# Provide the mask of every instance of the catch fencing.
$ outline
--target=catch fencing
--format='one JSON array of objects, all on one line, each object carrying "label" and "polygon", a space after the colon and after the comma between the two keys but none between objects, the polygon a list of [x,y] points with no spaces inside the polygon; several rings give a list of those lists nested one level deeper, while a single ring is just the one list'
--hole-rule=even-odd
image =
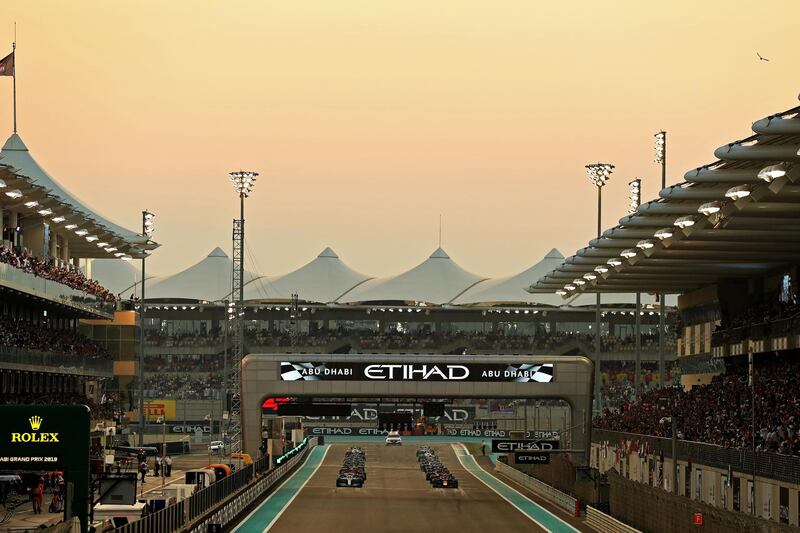
[{"label": "catch fencing", "polygon": [[189,531],[193,533],[205,532],[210,524],[219,524],[223,529],[230,524],[246,509],[260,498],[274,485],[305,459],[309,451],[317,445],[317,438],[310,438],[302,450],[281,465],[271,470],[267,458],[262,458],[203,489],[184,500],[121,527],[114,529],[114,533],[172,533],[178,531]]}]

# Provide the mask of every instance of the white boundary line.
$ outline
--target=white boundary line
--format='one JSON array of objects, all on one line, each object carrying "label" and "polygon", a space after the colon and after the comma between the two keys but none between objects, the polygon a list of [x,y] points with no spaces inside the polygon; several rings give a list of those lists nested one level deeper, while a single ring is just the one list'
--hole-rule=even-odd
[{"label": "white boundary line", "polygon": [[[451,444],[458,459],[462,467],[476,479],[478,480],[515,508],[525,516],[535,523],[545,531],[550,531],[549,529],[523,510],[509,499],[470,470],[464,463],[462,457],[470,455],[461,443]],[[521,497],[526,499],[557,520],[576,533],[582,533],[566,522],[532,500],[509,485],[499,480],[497,481],[501,483]],[[461,447],[460,451],[457,447]]]},{"label": "white boundary line", "polygon": [[[242,525],[244,524],[268,501],[287,483],[299,472],[299,467],[297,471],[287,478],[260,504],[243,519],[239,523],[233,531],[233,533],[239,530]],[[327,450],[326,448],[325,455],[327,455]],[[309,454],[313,453],[313,449]],[[323,464],[321,460],[320,465]],[[324,461],[324,455],[323,458]]]},{"label": "white boundary line", "polygon": [[[291,505],[294,500],[300,493],[309,481],[311,480],[322,465],[331,447],[327,445],[325,451],[319,463],[312,472],[289,500],[266,527],[262,533],[267,532],[281,516],[286,509]],[[277,489],[273,494],[278,493]]]}]

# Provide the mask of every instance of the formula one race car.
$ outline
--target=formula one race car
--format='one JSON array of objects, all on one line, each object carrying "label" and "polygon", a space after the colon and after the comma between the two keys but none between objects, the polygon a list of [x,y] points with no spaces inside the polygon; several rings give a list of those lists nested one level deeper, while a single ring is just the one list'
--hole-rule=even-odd
[{"label": "formula one race car", "polygon": [[431,484],[433,488],[458,488],[458,479],[442,464],[434,450],[428,447],[422,447],[417,452],[417,457],[420,464],[420,469],[425,472],[426,478]]},{"label": "formula one race car", "polygon": [[367,477],[365,467],[366,455],[362,449],[357,447],[352,447],[346,452],[342,467],[339,472],[336,483],[336,487],[362,487]]},{"label": "formula one race car", "polygon": [[337,479],[336,483],[336,487],[363,487],[364,481],[365,481],[364,477],[355,473],[348,472],[344,473],[340,473]]},{"label": "formula one race car", "polygon": [[447,473],[442,473],[432,477],[430,480],[433,488],[458,488],[458,481],[452,473],[446,472]]}]

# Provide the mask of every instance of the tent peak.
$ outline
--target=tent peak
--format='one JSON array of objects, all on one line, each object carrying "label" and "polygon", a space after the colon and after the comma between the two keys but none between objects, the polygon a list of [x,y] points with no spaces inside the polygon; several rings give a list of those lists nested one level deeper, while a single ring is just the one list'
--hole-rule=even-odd
[{"label": "tent peak", "polygon": [[449,255],[440,247],[439,247],[431,254],[430,258],[435,258],[450,259]]},{"label": "tent peak", "polygon": [[208,255],[207,257],[223,257],[227,258],[228,257],[226,253],[219,247],[215,247]]},{"label": "tent peak", "polygon": [[17,133],[13,133],[7,140],[4,145],[2,149],[4,151],[28,151],[28,148]]},{"label": "tent peak", "polygon": [[563,255],[558,249],[554,248],[549,251],[545,257],[545,258],[564,259]]},{"label": "tent peak", "polygon": [[336,258],[340,257],[329,247],[326,247],[318,256],[320,258]]}]

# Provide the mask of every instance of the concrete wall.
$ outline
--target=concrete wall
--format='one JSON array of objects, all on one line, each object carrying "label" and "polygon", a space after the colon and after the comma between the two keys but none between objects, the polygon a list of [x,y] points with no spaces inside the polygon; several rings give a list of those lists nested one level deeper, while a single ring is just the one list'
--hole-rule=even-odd
[{"label": "concrete wall", "polygon": [[[788,519],[789,524],[797,526],[800,522],[800,478],[793,483],[757,476],[755,480],[754,502],[750,498],[752,479],[751,473],[712,467],[695,461],[691,462],[678,459],[678,496],[689,502],[702,503],[713,509],[729,511],[735,515],[750,516],[754,504],[757,516],[774,523],[781,521],[781,494],[784,498],[784,519]],[[608,447],[592,443],[591,464],[602,472],[612,472],[644,489],[651,487],[662,493],[672,493],[674,485],[673,478],[673,461],[668,457],[661,458],[654,453],[648,454],[634,450],[628,453],[615,454],[615,443],[609,443]]]},{"label": "concrete wall", "polygon": [[[610,515],[642,531],[653,533],[672,533],[678,531],[690,531],[696,528],[706,533],[784,533],[797,532],[796,528],[744,514],[727,511],[711,505],[673,494],[626,479],[612,471],[608,475],[610,486]],[[693,523],[695,513],[702,513],[702,526]]]}]

